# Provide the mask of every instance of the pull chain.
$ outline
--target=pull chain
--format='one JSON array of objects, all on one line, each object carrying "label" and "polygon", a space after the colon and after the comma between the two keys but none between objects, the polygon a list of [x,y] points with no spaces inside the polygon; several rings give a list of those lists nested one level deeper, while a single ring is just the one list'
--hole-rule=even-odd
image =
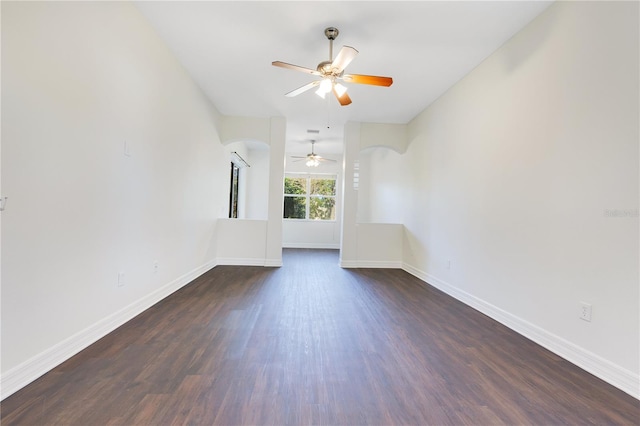
[{"label": "pull chain", "polygon": [[330,107],[331,101],[331,96],[326,97],[328,98],[326,103],[327,105],[327,130],[331,129],[330,128],[330,111],[331,105]]}]

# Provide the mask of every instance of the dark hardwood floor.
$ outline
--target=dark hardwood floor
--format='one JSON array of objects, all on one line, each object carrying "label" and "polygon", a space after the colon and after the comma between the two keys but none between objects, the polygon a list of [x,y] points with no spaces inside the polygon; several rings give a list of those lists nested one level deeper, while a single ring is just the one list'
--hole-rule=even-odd
[{"label": "dark hardwood floor", "polygon": [[640,424],[640,402],[547,351],[492,320],[400,270],[339,269],[337,250],[285,250],[283,268],[218,266],[1,403],[1,425],[34,425],[57,424],[86,425],[186,424],[209,425],[325,424],[330,425],[487,425],[502,424],[570,425]]}]

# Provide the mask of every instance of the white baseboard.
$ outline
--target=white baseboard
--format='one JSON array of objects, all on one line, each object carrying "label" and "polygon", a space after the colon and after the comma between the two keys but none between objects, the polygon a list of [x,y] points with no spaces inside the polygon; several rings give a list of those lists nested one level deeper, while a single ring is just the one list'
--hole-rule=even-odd
[{"label": "white baseboard", "polygon": [[403,269],[403,262],[399,261],[377,261],[355,260],[354,261],[348,260],[340,260],[340,267],[345,268],[378,268],[399,269]]},{"label": "white baseboard", "polygon": [[522,319],[458,288],[436,277],[418,269],[404,262],[402,269],[416,277],[497,321],[579,367],[636,398],[640,400],[640,376],[558,336]]},{"label": "white baseboard", "polygon": [[282,265],[282,259],[280,258],[278,259],[265,259],[263,266],[268,267],[281,267]]},{"label": "white baseboard", "polygon": [[236,266],[253,266],[276,267],[282,267],[282,259],[275,259],[253,258],[217,258],[217,265]]},{"label": "white baseboard", "polygon": [[358,263],[358,268],[380,268],[397,269],[401,269],[403,264],[402,261],[372,261],[360,260],[356,262]]},{"label": "white baseboard", "polygon": [[217,258],[217,265],[238,266],[265,266],[265,258]]},{"label": "white baseboard", "polygon": [[283,242],[283,248],[292,248],[313,249],[340,249],[340,243],[289,243]]},{"label": "white baseboard", "polygon": [[8,371],[0,377],[0,400],[4,399],[40,377],[60,364],[160,301],[216,266],[216,261],[211,261],[187,273],[140,299],[40,353]]}]

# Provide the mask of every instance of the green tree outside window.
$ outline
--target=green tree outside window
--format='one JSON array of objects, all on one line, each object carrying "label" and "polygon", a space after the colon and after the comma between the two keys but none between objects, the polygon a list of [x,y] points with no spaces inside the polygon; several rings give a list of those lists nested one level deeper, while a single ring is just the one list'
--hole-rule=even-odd
[{"label": "green tree outside window", "polygon": [[302,177],[285,176],[284,193],[284,218],[289,219],[333,220],[335,220],[335,205],[336,183],[335,176],[327,177],[308,176]]}]

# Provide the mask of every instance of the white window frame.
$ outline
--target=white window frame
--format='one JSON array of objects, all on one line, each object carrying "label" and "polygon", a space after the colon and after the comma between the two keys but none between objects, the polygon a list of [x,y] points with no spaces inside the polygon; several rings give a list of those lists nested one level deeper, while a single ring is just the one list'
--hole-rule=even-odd
[{"label": "white window frame", "polygon": [[[290,194],[284,194],[284,183],[283,186],[283,204],[284,202],[284,197],[301,197],[305,198],[305,218],[283,218],[283,220],[290,221],[298,221],[296,222],[304,221],[315,222],[320,221],[324,223],[327,222],[336,222],[336,219],[310,219],[310,198],[334,198],[334,209],[337,209],[337,193],[338,175],[334,173],[305,173],[287,172],[285,174],[285,178],[305,178],[306,182],[306,190],[304,195]],[[311,190],[311,179],[333,179],[335,182],[335,195],[331,196],[322,196],[310,194]]]}]

